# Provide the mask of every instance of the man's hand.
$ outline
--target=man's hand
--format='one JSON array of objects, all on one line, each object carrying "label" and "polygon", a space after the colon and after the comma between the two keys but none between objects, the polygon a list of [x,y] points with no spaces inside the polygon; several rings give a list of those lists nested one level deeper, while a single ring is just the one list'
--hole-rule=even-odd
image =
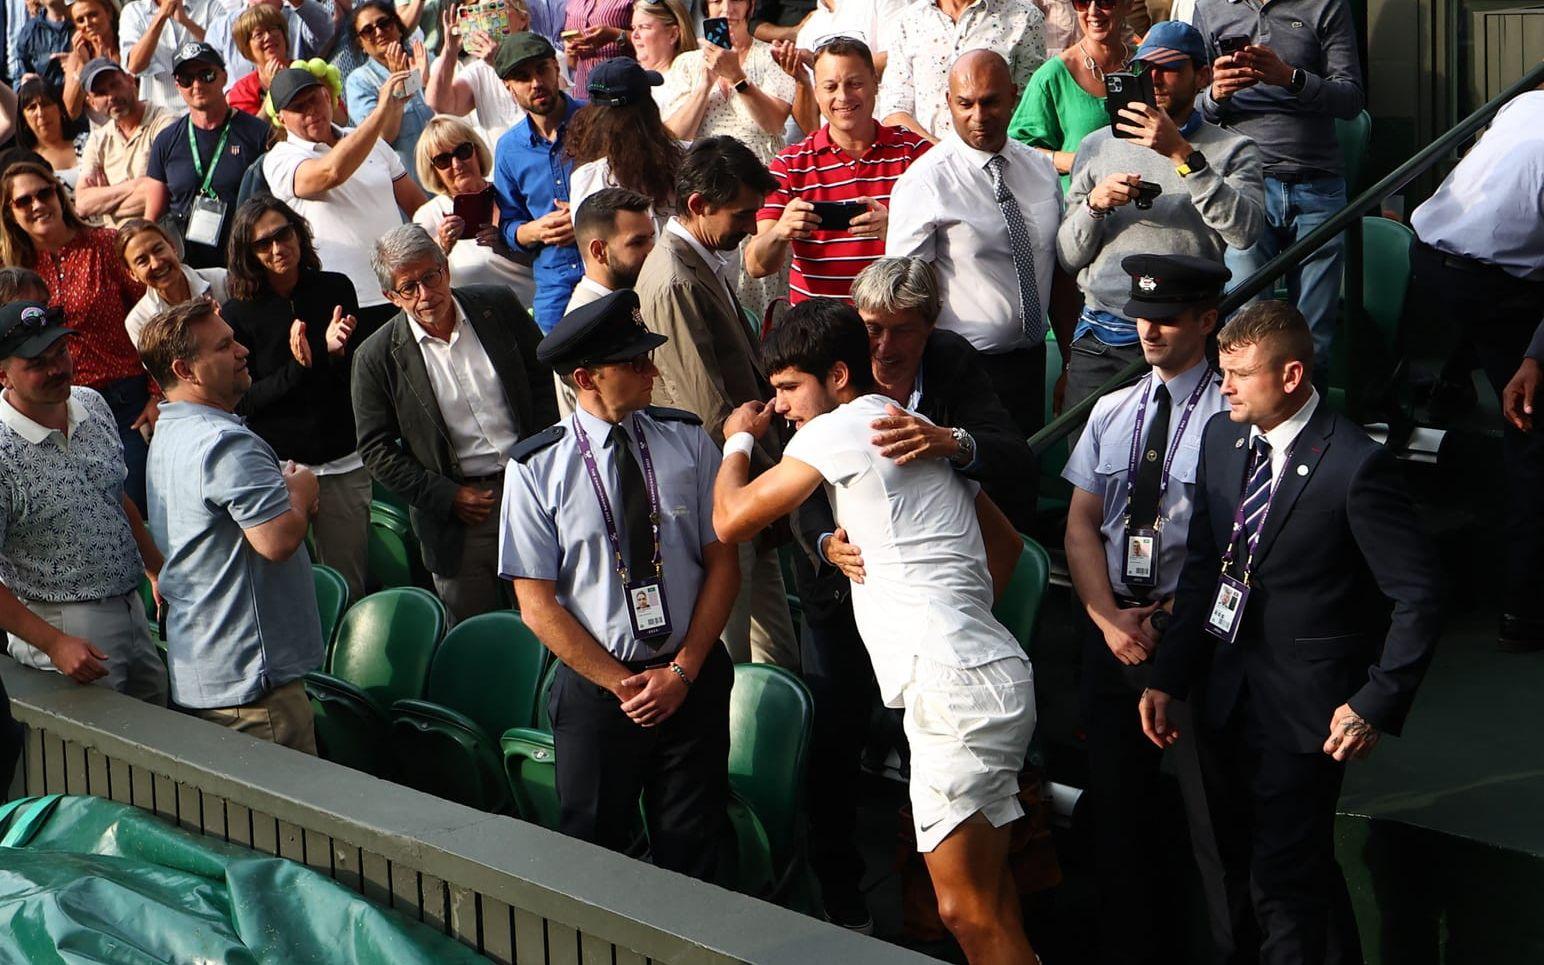
[{"label": "man's hand", "polygon": [[285,484],[290,494],[292,503],[304,507],[308,517],[314,518],[319,507],[319,485],[317,479],[310,469],[291,460],[286,462],[282,471]]},{"label": "man's hand", "polygon": [[1053,417],[1060,415],[1064,408],[1065,397],[1068,379],[1068,370],[1064,367],[1053,386],[1052,401],[1052,411]]},{"label": "man's hand", "polygon": [[487,32],[479,29],[471,32],[464,40],[464,48],[468,54],[487,63],[491,66],[499,45]]},{"label": "man's hand", "polygon": [[1145,627],[1145,622],[1158,607],[1155,603],[1142,607],[1116,610],[1106,621],[1101,622],[1100,628],[1109,649],[1122,664],[1133,666],[1147,661],[1156,643]]},{"label": "man's hand", "polygon": [[103,170],[99,168],[95,168],[86,172],[79,178],[78,185],[79,188],[89,188],[104,187],[108,185],[108,180]]},{"label": "man's hand", "polygon": [[312,364],[312,357],[307,335],[307,324],[299,319],[294,319],[292,323],[289,336],[289,345],[292,356],[299,365],[309,368]]},{"label": "man's hand", "polygon": [[106,675],[107,670],[102,662],[108,659],[107,655],[83,638],[60,633],[46,652],[50,660],[59,672],[81,684],[89,684]]},{"label": "man's hand", "polygon": [[649,669],[621,681],[620,689],[637,688],[635,695],[623,701],[621,708],[634,723],[644,727],[654,727],[664,722],[677,711],[687,696],[688,685],[667,667]]},{"label": "man's hand", "polygon": [[1151,688],[1143,689],[1139,703],[1139,713],[1143,731],[1150,741],[1161,749],[1173,745],[1181,736],[1180,732],[1169,724],[1167,715],[1169,705],[1172,699],[1170,695],[1162,691]]},{"label": "man's hand", "polygon": [[1225,101],[1240,91],[1251,87],[1260,82],[1261,77],[1245,57],[1236,54],[1220,57],[1214,62],[1211,95],[1214,101],[1221,102]]},{"label": "man's hand", "polygon": [[820,546],[820,550],[827,560],[845,575],[853,583],[862,584],[866,575],[860,548],[847,541],[848,537],[844,528],[839,528],[831,534],[825,537]]},{"label": "man's hand", "polygon": [[1119,114],[1122,119],[1116,128],[1130,135],[1132,143],[1143,146],[1168,159],[1177,166],[1185,161],[1194,148],[1182,135],[1177,126],[1167,112],[1145,103],[1133,103],[1121,109]]},{"label": "man's hand", "polygon": [[490,490],[484,490],[471,486],[463,485],[458,488],[453,500],[453,512],[462,523],[471,526],[481,523],[495,507],[495,494]]},{"label": "man's hand", "polygon": [[772,229],[775,240],[785,243],[808,238],[819,226],[820,218],[815,214],[813,204],[800,197],[791,198]]},{"label": "man's hand", "polygon": [[1109,174],[1088,193],[1087,200],[1092,207],[1107,211],[1130,203],[1137,196],[1137,186],[1142,179],[1139,173]]},{"label": "man's hand", "polygon": [[437,241],[442,250],[449,255],[465,228],[464,219],[457,215],[452,214],[445,217],[441,222],[437,230]]},{"label": "man's hand", "polygon": [[1525,357],[1517,371],[1505,387],[1502,394],[1503,416],[1521,431],[1532,432],[1533,401],[1544,379],[1544,368],[1537,359]]},{"label": "man's hand", "polygon": [[558,247],[570,245],[574,242],[573,226],[568,201],[555,200],[556,209],[534,220],[526,226],[536,242],[545,246]]},{"label": "man's hand", "polygon": [[723,426],[723,434],[726,439],[739,432],[748,432],[758,440],[764,436],[775,413],[775,408],[759,401],[751,401],[743,404],[730,413]]},{"label": "man's hand", "polygon": [[951,458],[959,452],[959,446],[949,428],[937,426],[908,412],[893,404],[887,404],[886,416],[871,421],[871,428],[877,431],[870,441],[874,445],[880,447],[881,455],[894,460],[899,466],[923,458]]},{"label": "man's hand", "polygon": [[1323,752],[1330,755],[1338,762],[1367,759],[1382,735],[1376,729],[1347,705],[1343,704],[1335,710],[1330,724],[1329,736],[1323,747]]},{"label": "man's hand", "polygon": [[159,417],[159,398],[151,397],[141,412],[131,424],[131,429],[138,430],[148,439],[153,432],[156,423]]},{"label": "man's hand", "polygon": [[1283,61],[1272,48],[1264,45],[1251,44],[1244,49],[1243,54],[1249,65],[1255,72],[1261,82],[1272,86],[1286,87],[1290,85],[1294,68]]},{"label": "man's hand", "polygon": [[721,48],[705,40],[699,40],[699,46],[703,53],[707,73],[717,77],[731,87],[746,78],[738,53],[731,49]]},{"label": "man's hand", "polygon": [[406,70],[397,70],[388,74],[381,84],[378,90],[378,98],[375,111],[402,111],[404,99],[398,97],[398,91],[402,90],[410,72]]},{"label": "man's hand", "polygon": [[341,306],[336,306],[326,332],[326,344],[329,355],[335,357],[343,357],[349,340],[357,324],[357,319],[351,314],[345,315]]},{"label": "man's hand", "polygon": [[857,199],[868,207],[867,211],[852,218],[849,224],[849,232],[856,237],[871,237],[883,240],[887,234],[888,210],[881,202],[869,197]]}]

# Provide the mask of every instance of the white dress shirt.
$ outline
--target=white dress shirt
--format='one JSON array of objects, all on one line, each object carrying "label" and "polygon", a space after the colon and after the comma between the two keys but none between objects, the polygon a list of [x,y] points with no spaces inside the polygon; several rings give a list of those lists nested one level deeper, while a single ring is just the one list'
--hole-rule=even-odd
[{"label": "white dress shirt", "polygon": [[1499,266],[1515,277],[1544,281],[1544,91],[1530,91],[1515,98],[1498,112],[1490,128],[1442,183],[1436,193],[1412,213],[1411,223],[1422,242],[1450,254],[1476,259]]},{"label": "white dress shirt", "polygon": [[709,250],[699,241],[673,216],[667,223],[665,230],[685,240],[690,246],[704,261],[719,280],[731,304],[737,304],[733,295],[734,285],[730,280],[731,272],[730,262],[723,253]]},{"label": "white dress shirt", "polygon": [[[917,257],[933,263],[943,291],[938,326],[966,337],[980,352],[999,353],[1031,346],[1022,331],[1020,288],[1004,216],[995,199],[992,176],[987,166],[993,155],[970,147],[952,133],[920,158],[898,179],[892,191],[886,257]],[[1040,305],[1034,307],[1037,328],[1047,311],[1056,256],[1055,240],[1064,207],[1058,173],[1047,155],[1009,138],[1000,153],[1008,160],[1004,176],[1009,190],[1016,199],[1030,233]]]},{"label": "white dress shirt", "polygon": [[1270,430],[1262,433],[1258,426],[1251,426],[1248,445],[1252,447],[1256,438],[1263,434],[1270,446],[1270,454],[1273,492],[1283,477],[1289,451],[1315,411],[1321,398],[1315,389],[1311,389],[1309,398],[1296,413]]},{"label": "white dress shirt", "polygon": [[456,321],[448,341],[429,335],[410,315],[407,323],[420,348],[434,394],[463,474],[469,478],[493,475],[503,469],[508,453],[520,439],[501,381],[481,342],[458,301],[455,306]]},{"label": "white dress shirt", "polygon": [[[183,43],[198,40],[184,25],[171,18],[163,26],[147,66],[137,74],[141,99],[176,112],[185,111],[186,107],[179,94],[173,76],[174,54]],[[157,7],[151,0],[132,0],[122,8],[118,29],[119,53],[122,63],[127,63],[130,51],[148,31]],[[192,22],[207,26],[222,9],[221,5],[210,0],[185,0],[183,7]]]}]

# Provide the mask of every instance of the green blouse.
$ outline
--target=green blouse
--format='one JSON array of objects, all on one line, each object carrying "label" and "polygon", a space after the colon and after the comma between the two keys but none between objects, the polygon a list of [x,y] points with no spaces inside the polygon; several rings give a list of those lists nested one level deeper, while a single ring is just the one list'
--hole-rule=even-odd
[{"label": "green blouse", "polygon": [[[1010,122],[1009,136],[1028,145],[1055,151],[1076,152],[1085,135],[1109,124],[1104,98],[1091,95],[1079,85],[1061,58],[1057,56],[1047,60],[1032,76]],[[1064,174],[1062,180],[1064,191],[1070,176]]]}]

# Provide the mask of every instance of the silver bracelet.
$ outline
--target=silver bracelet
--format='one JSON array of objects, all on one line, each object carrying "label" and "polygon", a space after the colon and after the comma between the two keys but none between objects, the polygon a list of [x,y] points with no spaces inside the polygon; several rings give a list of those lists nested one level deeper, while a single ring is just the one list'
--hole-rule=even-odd
[{"label": "silver bracelet", "polygon": [[681,679],[686,686],[690,687],[692,683],[691,679],[680,665],[673,661],[667,666],[671,671]]}]

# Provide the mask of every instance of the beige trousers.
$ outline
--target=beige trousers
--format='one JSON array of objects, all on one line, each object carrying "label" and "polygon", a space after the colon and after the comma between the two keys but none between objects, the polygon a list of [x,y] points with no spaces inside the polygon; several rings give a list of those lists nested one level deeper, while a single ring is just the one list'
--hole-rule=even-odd
[{"label": "beige trousers", "polygon": [[319,510],[312,524],[312,536],[316,551],[316,561],[337,570],[344,578],[348,586],[351,603],[363,598],[366,583],[372,480],[367,470],[361,467],[346,473],[318,476],[319,492]]},{"label": "beige trousers", "polygon": [[252,703],[233,707],[194,709],[191,713],[203,719],[251,736],[317,756],[313,711],[302,680],[296,679],[270,692]]},{"label": "beige trousers", "polygon": [[741,572],[741,586],[724,632],[723,639],[733,661],[767,663],[798,672],[801,662],[776,549],[758,552],[752,541],[738,546]]}]

